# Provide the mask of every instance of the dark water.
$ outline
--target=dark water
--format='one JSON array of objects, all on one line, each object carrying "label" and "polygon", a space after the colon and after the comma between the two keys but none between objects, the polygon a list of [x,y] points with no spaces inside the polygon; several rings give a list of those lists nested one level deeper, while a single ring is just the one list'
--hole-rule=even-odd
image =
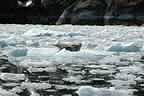
[{"label": "dark water", "polygon": [[[143,87],[144,89],[144,74],[138,69],[138,65],[144,67],[143,62],[137,61],[135,62],[121,61],[120,64],[116,63],[111,64],[107,63],[103,64],[90,63],[82,64],[65,64],[57,67],[57,68],[56,72],[42,71],[41,71],[43,68],[39,68],[40,70],[38,70],[38,68],[34,70],[34,72],[27,69],[23,69],[20,74],[19,72],[18,74],[18,67],[15,66],[11,64],[6,60],[8,59],[1,59],[0,61],[1,81],[0,79],[2,89],[8,90],[8,92],[16,93],[20,96],[31,96],[28,94],[31,94],[31,89],[33,89],[35,93],[39,94],[41,96],[78,96],[75,92],[77,91],[79,87],[83,85],[87,85],[99,88],[105,88],[114,87],[120,89],[124,89],[128,90],[134,94],[130,96],[143,96],[144,92]],[[2,78],[2,74],[4,73],[8,73],[4,75],[5,77]],[[14,80],[13,78],[12,80],[11,76],[15,76]],[[24,74],[24,76],[20,75]]]}]

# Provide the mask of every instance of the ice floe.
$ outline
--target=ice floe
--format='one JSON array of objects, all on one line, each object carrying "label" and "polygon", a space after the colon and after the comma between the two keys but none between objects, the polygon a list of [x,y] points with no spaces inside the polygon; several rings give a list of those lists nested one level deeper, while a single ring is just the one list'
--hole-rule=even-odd
[{"label": "ice floe", "polygon": [[139,44],[135,42],[113,42],[111,46],[110,44],[109,48],[108,46],[106,50],[108,51],[121,52],[137,52],[141,51],[141,46],[139,46]]},{"label": "ice floe", "polygon": [[64,32],[60,31],[48,30],[50,29],[46,30],[37,28],[34,28],[29,30],[22,35],[25,37],[35,37],[40,36],[38,37],[43,36],[58,36],[56,37],[68,36],[72,37],[74,36],[78,36],[82,35],[78,32]]},{"label": "ice floe", "polygon": [[55,61],[61,63],[59,62],[68,63],[77,63],[83,61],[84,62],[85,61],[86,62],[95,61],[95,62],[102,59],[107,56],[109,56],[113,54],[112,52],[100,51],[87,50],[85,49],[75,52],[68,51],[64,49],[59,52],[54,56],[53,57],[53,58]]},{"label": "ice floe", "polygon": [[11,63],[16,64],[18,62],[22,61],[24,57],[25,58],[28,57],[26,58],[37,59],[43,59],[41,58],[47,59],[53,56],[54,55],[58,52],[59,52],[59,49],[55,47],[51,47],[53,48],[17,48],[11,49],[8,53],[8,59]]},{"label": "ice floe", "polygon": [[106,88],[97,88],[89,86],[81,86],[77,92],[79,96],[132,96],[128,94],[131,94],[126,90],[117,90],[114,88],[108,88],[110,89]]}]

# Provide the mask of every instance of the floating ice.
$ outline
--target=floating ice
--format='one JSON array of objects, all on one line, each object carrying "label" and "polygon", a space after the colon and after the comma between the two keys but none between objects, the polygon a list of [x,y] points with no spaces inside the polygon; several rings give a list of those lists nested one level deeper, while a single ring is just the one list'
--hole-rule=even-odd
[{"label": "floating ice", "polygon": [[59,48],[55,47],[43,48],[31,48],[27,47],[29,48],[15,48],[11,50],[8,54],[8,59],[11,63],[16,64],[16,63],[21,61],[25,58],[30,58],[34,60],[39,59],[53,60],[60,63],[71,63],[85,61],[93,61],[95,62],[104,58],[104,57],[113,55],[113,52],[99,51],[93,50],[89,50],[83,49],[79,51],[75,51],[75,52],[68,51],[64,49],[60,51]]},{"label": "floating ice", "polygon": [[66,63],[76,63],[82,61],[94,61],[95,62],[102,59],[107,56],[109,56],[113,54],[112,52],[100,51],[99,51],[85,50],[87,49],[83,50],[85,49],[78,51],[74,52],[68,51],[64,49],[59,52],[54,56],[53,57],[53,58],[55,61],[61,63],[59,62]]},{"label": "floating ice", "polygon": [[23,36],[16,34],[11,35],[9,38],[8,38],[5,40],[9,48],[19,46],[25,46],[25,43],[26,39],[22,37]]},{"label": "floating ice", "polygon": [[54,67],[52,68],[57,67],[54,65],[57,65],[53,62],[52,62],[44,60],[35,60],[28,59],[24,60],[22,63],[21,61],[21,66],[25,67],[26,68],[32,67],[37,68],[41,68],[52,67],[50,68]]},{"label": "floating ice", "polygon": [[39,44],[41,43],[37,42],[31,40],[27,40],[26,43],[27,46],[38,47],[41,45]]},{"label": "floating ice", "polygon": [[0,89],[0,96],[18,96],[18,95],[6,90],[5,90],[1,88]]},{"label": "floating ice", "polygon": [[141,49],[141,52],[144,52],[144,45]]},{"label": "floating ice", "polygon": [[59,53],[59,48],[55,47],[50,47],[48,48],[30,48],[28,51],[28,52],[27,56],[32,57],[45,57],[46,58],[54,56],[58,51]]},{"label": "floating ice", "polygon": [[48,48],[15,48],[8,52],[8,59],[11,63],[15,64],[20,61],[24,59],[22,58],[28,57],[26,58],[37,59],[43,59],[41,58],[47,59],[51,57],[56,54],[59,50],[59,49],[55,47],[52,47]]},{"label": "floating ice", "polygon": [[47,83],[29,83],[25,82],[21,84],[21,87],[24,88],[30,89],[34,89],[38,90],[39,89],[46,89],[51,88],[51,85]]},{"label": "floating ice", "polygon": [[0,48],[3,48],[8,46],[5,40],[1,40],[0,43]]},{"label": "floating ice", "polygon": [[0,73],[0,79],[6,81],[14,81],[12,82],[24,81],[25,79],[25,75],[24,74],[20,74],[6,73]]},{"label": "floating ice", "polygon": [[8,58],[9,62],[13,63],[11,64],[16,64],[21,61],[21,59],[27,55],[28,49],[24,48],[15,48],[11,50],[8,52]]},{"label": "floating ice", "polygon": [[37,28],[33,28],[29,30],[22,35],[25,37],[34,37],[38,36],[51,35],[50,32],[48,35],[48,30],[45,30]]},{"label": "floating ice", "polygon": [[0,48],[3,48],[8,47],[9,38],[13,37],[11,35],[7,33],[8,34],[4,33],[6,34],[2,33],[0,36]]},{"label": "floating ice", "polygon": [[117,90],[113,88],[105,89],[107,88],[96,88],[89,86],[81,86],[77,92],[79,96],[130,96],[128,91],[126,90]]},{"label": "floating ice", "polygon": [[11,52],[10,50],[9,56],[17,57],[26,56],[28,51],[28,49],[26,48],[17,48],[13,49]]},{"label": "floating ice", "polygon": [[83,35],[78,32],[67,32],[55,31],[51,31],[51,32],[53,35],[54,36],[58,37],[67,36],[71,37],[75,36],[79,36]]},{"label": "floating ice", "polygon": [[83,35],[78,32],[68,32],[67,35],[68,36],[72,37],[75,36],[79,36]]},{"label": "floating ice", "polygon": [[141,47],[139,46],[140,45],[135,42],[128,42],[130,43],[122,42],[113,42],[115,43],[111,43],[113,44],[106,49],[108,51],[122,52],[139,52],[141,49]]},{"label": "floating ice", "polygon": [[78,36],[82,35],[78,32],[64,32],[60,31],[48,30],[50,29],[46,30],[37,28],[33,28],[29,30],[22,35],[25,37],[35,37],[39,36],[37,37],[44,36],[54,36],[58,37],[67,36],[73,37],[74,36]]}]

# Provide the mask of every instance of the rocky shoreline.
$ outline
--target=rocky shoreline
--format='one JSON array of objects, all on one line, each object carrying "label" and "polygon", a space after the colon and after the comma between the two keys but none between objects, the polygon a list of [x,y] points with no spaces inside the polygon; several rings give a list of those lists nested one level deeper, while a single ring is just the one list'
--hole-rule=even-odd
[{"label": "rocky shoreline", "polygon": [[9,23],[13,24],[17,23],[18,24],[46,24],[50,25],[61,24],[85,25],[142,25],[144,22],[144,18],[143,9],[144,1],[142,0],[15,0],[11,1],[7,0],[4,0],[0,1],[0,23],[4,23],[9,24]]}]

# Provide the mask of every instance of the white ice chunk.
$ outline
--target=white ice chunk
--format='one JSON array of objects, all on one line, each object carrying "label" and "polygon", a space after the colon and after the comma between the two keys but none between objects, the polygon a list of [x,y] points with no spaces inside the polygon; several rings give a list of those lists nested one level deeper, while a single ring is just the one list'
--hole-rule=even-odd
[{"label": "white ice chunk", "polygon": [[141,52],[144,52],[144,45],[141,49]]},{"label": "white ice chunk", "polygon": [[79,96],[130,96],[129,93],[131,93],[126,90],[117,90],[114,88],[108,88],[110,89],[102,88],[96,88],[89,86],[81,86],[77,92]]},{"label": "white ice chunk", "polygon": [[21,58],[25,58],[25,57],[33,59],[40,59],[45,58],[43,59],[48,59],[54,55],[59,51],[59,49],[55,47],[51,47],[49,48],[18,48],[12,49],[12,50],[8,52],[8,59],[11,63],[16,64],[18,62],[22,61],[23,59]]},{"label": "white ice chunk", "polygon": [[5,40],[8,45],[8,47],[12,47],[21,46],[25,46],[25,43],[26,39],[24,39],[21,35],[15,34],[11,35],[8,39]]},{"label": "white ice chunk", "polygon": [[130,43],[122,42],[113,42],[115,43],[111,43],[113,44],[106,49],[108,51],[122,52],[139,52],[141,49],[141,47],[139,46],[140,45],[135,42],[128,42]]},{"label": "white ice chunk", "polygon": [[8,46],[6,41],[4,40],[0,40],[0,48],[3,48]]},{"label": "white ice chunk", "polygon": [[64,49],[62,50],[53,57],[53,60],[54,58],[57,62],[61,63],[59,62],[66,63],[71,63],[83,61],[83,62],[86,61],[94,61],[94,62],[102,59],[107,56],[109,56],[113,54],[112,52],[99,51],[87,50],[83,50],[85,49],[75,52],[68,51]]},{"label": "white ice chunk", "polygon": [[79,36],[83,35],[79,33],[81,32],[69,32],[68,31],[67,36],[73,37],[74,36]]},{"label": "white ice chunk", "polygon": [[10,52],[8,56],[18,57],[25,56],[27,55],[28,49],[26,48],[16,48],[11,51]]},{"label": "white ice chunk", "polygon": [[53,35],[54,36],[58,37],[67,36],[73,37],[74,36],[80,36],[82,35],[78,32],[68,32],[56,31],[50,31]]},{"label": "white ice chunk", "polygon": [[23,60],[25,61],[21,62],[21,66],[29,68],[27,67],[33,67],[37,68],[44,67],[42,68],[47,67],[54,67],[52,66],[57,65],[53,62],[52,62],[44,60],[36,60],[26,59],[28,60]]},{"label": "white ice chunk", "polygon": [[22,35],[25,37],[31,37],[44,36],[56,36],[57,37],[68,36],[72,37],[73,36],[80,36],[81,35],[80,32],[67,32],[59,31],[49,30],[51,29],[46,30],[38,28],[33,28],[29,30]]},{"label": "white ice chunk", "polygon": [[16,63],[20,62],[23,57],[27,56],[28,49],[24,48],[15,48],[11,50],[8,52],[8,61],[13,64],[18,64]]},{"label": "white ice chunk", "polygon": [[50,30],[45,30],[37,28],[33,28],[29,30],[22,35],[25,37],[30,37],[43,36],[47,34],[47,35],[51,35],[52,34],[48,34],[48,31]]},{"label": "white ice chunk", "polygon": [[52,56],[56,54],[58,51],[59,53],[59,49],[55,47],[50,47],[52,48],[33,48],[29,49],[28,54],[27,56],[32,57],[38,57],[36,56],[43,57],[47,57],[47,58]]}]

